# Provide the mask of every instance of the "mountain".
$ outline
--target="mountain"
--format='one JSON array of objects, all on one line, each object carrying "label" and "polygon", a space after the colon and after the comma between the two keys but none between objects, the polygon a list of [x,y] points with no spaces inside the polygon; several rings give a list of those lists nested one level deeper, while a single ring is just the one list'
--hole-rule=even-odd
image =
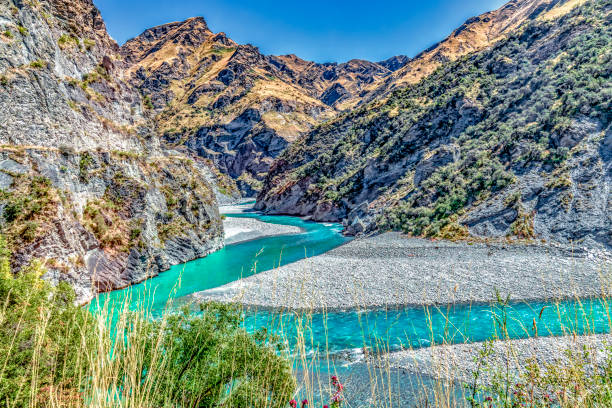
[{"label": "mountain", "polygon": [[117,45],[109,36],[99,12],[90,0],[51,0],[36,2],[0,2],[0,239],[5,239],[12,254],[13,271],[45,265],[50,282],[67,281],[75,288],[79,302],[86,302],[98,292],[123,287],[155,275],[175,264],[203,256],[223,246],[223,232],[215,195],[219,177],[207,162],[162,148],[150,114],[138,91],[125,80],[125,65]]},{"label": "mountain", "polygon": [[[433,74],[403,88],[321,125],[295,142],[273,163],[255,207],[266,212],[307,216],[320,221],[343,221],[352,234],[391,229],[402,230],[408,234],[447,238],[459,238],[468,236],[536,238],[612,247],[612,195],[612,130],[610,126],[612,26],[610,22],[611,3],[607,0],[509,3],[503,11],[523,4],[536,9],[522,25],[509,22],[510,31],[485,49],[450,61],[444,58]],[[418,57],[394,74],[413,66]],[[455,32],[455,38],[466,32],[465,28]]]},{"label": "mountain", "polygon": [[444,63],[450,62],[470,53],[478,51],[490,46],[503,38],[522,24],[535,19],[548,12],[559,3],[579,3],[583,0],[573,0],[566,2],[559,0],[511,0],[499,9],[469,19],[442,41],[435,44],[398,68],[393,74],[371,85],[361,97],[346,104],[347,109],[390,94],[393,90],[418,82],[423,78],[431,74]]},{"label": "mountain", "polygon": [[245,195],[254,195],[259,189],[272,161],[295,139],[308,132],[316,125],[336,116],[341,102],[358,96],[367,86],[389,75],[405,63],[405,56],[386,61],[387,66],[366,61],[356,60],[341,64],[319,64],[303,60],[294,55],[268,56],[261,54],[255,46],[237,44],[223,33],[212,33],[203,18],[193,18],[182,22],[171,23],[150,29],[125,44],[120,51],[128,68],[127,73],[130,83],[138,88],[150,107],[157,114],[156,123],[165,143],[175,148],[184,148],[210,160],[224,173],[235,179]]}]

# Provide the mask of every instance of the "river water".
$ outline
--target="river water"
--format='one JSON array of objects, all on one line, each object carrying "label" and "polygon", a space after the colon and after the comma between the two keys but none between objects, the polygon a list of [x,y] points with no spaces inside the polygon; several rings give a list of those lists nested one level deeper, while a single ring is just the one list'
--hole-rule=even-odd
[{"label": "river water", "polygon": [[[459,343],[487,340],[499,336],[503,320],[510,338],[523,338],[537,334],[541,336],[575,333],[606,333],[610,331],[609,305],[601,300],[570,301],[556,302],[460,305],[367,310],[354,310],[307,314],[261,310],[245,312],[245,324],[248,330],[256,330],[263,327],[280,332],[291,349],[301,348],[310,356],[340,355],[358,360],[364,347],[375,352],[393,351],[408,347],[422,347],[442,342]],[[174,305],[181,304],[193,293],[218,287],[245,277],[302,259],[324,253],[349,241],[341,232],[341,225],[309,222],[296,217],[268,216],[253,213],[227,214],[228,217],[248,217],[267,222],[300,227],[303,231],[298,234],[268,237],[230,245],[204,258],[176,266],[154,278],[129,288],[99,295],[89,306],[93,312],[106,303],[111,306],[123,304],[128,297],[127,306],[133,309],[145,306],[157,317],[166,309],[170,298]],[[363,364],[350,365],[343,359],[339,366],[328,367],[327,363],[320,363],[316,371],[324,376],[343,371],[345,375],[362,376],[372,374]],[[400,382],[396,391],[408,395],[407,385],[416,379],[407,377]]]}]

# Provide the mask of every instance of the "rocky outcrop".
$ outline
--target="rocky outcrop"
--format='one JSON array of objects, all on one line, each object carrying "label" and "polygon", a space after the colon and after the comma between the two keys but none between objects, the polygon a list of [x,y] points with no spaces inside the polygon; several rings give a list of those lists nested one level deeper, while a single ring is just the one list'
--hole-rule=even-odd
[{"label": "rocky outcrop", "polygon": [[[4,176],[5,193],[1,212],[5,220],[5,233],[10,237],[13,248],[13,267],[17,270],[35,260],[44,261],[50,280],[66,280],[76,289],[78,301],[88,301],[95,293],[124,287],[153,276],[175,264],[205,256],[223,245],[222,228],[213,192],[203,180],[202,172],[208,172],[206,166],[192,162],[182,156],[144,157],[112,153],[77,153],[51,149],[11,147],[0,151],[0,170]],[[23,184],[31,184],[34,188],[23,190]],[[16,206],[23,214],[12,215]]]},{"label": "rocky outcrop", "polygon": [[49,280],[70,282],[76,290],[79,302],[87,302],[98,292],[124,287],[155,275],[173,265],[203,256],[223,246],[223,233],[215,196],[221,182],[207,161],[188,159],[184,154],[163,149],[140,93],[124,80],[125,63],[118,54],[119,48],[106,32],[103,20],[91,0],[52,0],[41,2],[8,1],[0,3],[0,196],[0,229],[13,253],[12,266],[15,271],[32,262],[44,262]]},{"label": "rocky outcrop", "polygon": [[[612,86],[607,51],[612,37],[608,20],[610,2],[594,0],[569,6],[564,2],[539,8],[529,15],[540,17],[510,32],[491,48],[443,65],[433,74],[416,84],[341,116],[293,143],[273,164],[255,208],[268,212],[307,216],[315,220],[344,222],[348,233],[359,234],[386,229],[398,229],[410,234],[455,239],[474,235],[486,237],[515,237],[521,239],[544,239],[580,245],[612,247],[611,188],[609,91]],[[512,1],[503,11],[519,5]],[[460,37],[469,27],[455,34]]]}]

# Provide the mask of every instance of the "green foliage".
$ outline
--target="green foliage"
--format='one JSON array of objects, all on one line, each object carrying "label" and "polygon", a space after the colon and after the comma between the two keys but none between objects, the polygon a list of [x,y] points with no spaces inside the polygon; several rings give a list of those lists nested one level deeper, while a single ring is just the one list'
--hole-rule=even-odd
[{"label": "green foliage", "polygon": [[131,240],[131,233],[128,228],[127,223],[120,215],[116,204],[107,198],[88,202],[83,212],[83,222],[87,229],[91,231],[98,240],[103,248],[112,249],[118,249],[127,253],[134,243]]},{"label": "green foliage", "polygon": [[79,38],[73,35],[66,34],[62,34],[58,40],[58,44],[60,48],[64,49],[70,46],[74,46],[78,48],[81,46]]},{"label": "green foliage", "polygon": [[95,46],[95,41],[88,38],[85,38],[83,41],[83,45],[84,45],[86,50],[89,51],[91,51]]},{"label": "green foliage", "polygon": [[69,106],[73,111],[78,112],[78,107],[77,103],[71,100],[68,100],[67,102]]},{"label": "green foliage", "polygon": [[6,30],[1,34],[5,37],[9,39],[13,39],[14,37],[13,33],[8,29]]},{"label": "green foliage", "polygon": [[530,214],[519,211],[519,213],[516,220],[511,224],[510,229],[512,234],[522,239],[528,239],[535,238],[534,221],[534,214]]},{"label": "green foliage", "polygon": [[234,306],[211,304],[201,305],[200,313],[196,315],[185,309],[181,313],[168,317],[165,325],[151,323],[145,338],[151,340],[148,345],[150,352],[145,354],[142,366],[145,373],[157,365],[155,350],[161,347],[169,364],[156,380],[157,387],[167,391],[159,394],[153,402],[153,406],[197,406],[284,407],[294,391],[295,384],[289,363],[278,354],[281,345],[263,331],[251,336],[241,328],[242,316]]},{"label": "green foliage", "polygon": [[89,152],[85,152],[81,154],[79,164],[79,177],[82,182],[86,182],[89,174],[89,170],[90,168],[93,164],[94,163],[93,158]]},{"label": "green foliage", "polygon": [[[47,207],[53,201],[50,192],[51,184],[49,179],[42,177],[34,177],[22,186],[22,189],[9,193],[4,193],[5,206],[3,215],[7,223],[27,221],[31,221]],[[18,182],[23,182],[23,179]]]},{"label": "green foliage", "polygon": [[23,36],[27,36],[28,34],[28,30],[21,24],[17,26],[19,33]]},{"label": "green foliage", "polygon": [[47,67],[47,62],[42,60],[34,60],[36,61],[32,61],[29,65],[30,68],[37,69],[42,69]]},{"label": "green foliage", "polygon": [[0,75],[0,86],[7,87],[9,83],[9,80],[7,76],[5,75]]},{"label": "green foliage", "polygon": [[0,237],[0,318],[0,400],[8,402],[13,407],[41,406],[52,388],[62,389],[62,393],[78,395],[81,376],[80,366],[83,350],[90,349],[95,342],[90,334],[94,333],[93,320],[87,311],[74,305],[74,294],[65,282],[54,288],[40,279],[43,270],[40,265],[35,263],[14,277],[10,273],[8,266],[9,255],[2,237]]},{"label": "green foliage", "polygon": [[154,108],[154,106],[151,100],[151,99],[150,95],[145,95],[143,98],[143,105],[144,105],[146,109],[153,110]]}]

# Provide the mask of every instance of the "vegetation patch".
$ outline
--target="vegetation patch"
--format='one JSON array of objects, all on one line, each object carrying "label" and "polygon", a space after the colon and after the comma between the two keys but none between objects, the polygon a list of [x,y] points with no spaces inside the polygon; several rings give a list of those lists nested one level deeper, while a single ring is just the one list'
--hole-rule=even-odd
[{"label": "vegetation patch", "polygon": [[29,33],[27,29],[23,25],[19,24],[17,27],[17,28],[19,32],[22,36],[27,36]]},{"label": "vegetation patch", "polygon": [[29,65],[30,68],[35,69],[43,69],[47,67],[48,65],[49,64],[45,61],[41,60],[34,60],[36,61],[32,61]]},{"label": "vegetation patch", "polygon": [[43,234],[50,220],[55,216],[54,212],[59,201],[56,190],[51,187],[50,179],[38,176],[30,178],[26,176],[17,176],[14,180],[12,192],[0,191],[0,202],[4,203],[3,217],[6,224],[5,233],[11,245],[17,245],[21,243],[29,243]]},{"label": "vegetation patch", "polygon": [[79,38],[73,35],[66,34],[62,34],[58,40],[58,44],[61,49],[66,49],[70,47],[72,47],[81,48],[81,44]]},{"label": "vegetation patch", "polygon": [[527,213],[520,210],[517,219],[510,225],[510,230],[513,235],[521,239],[532,239],[536,237],[534,226],[534,213]]},{"label": "vegetation patch", "polygon": [[79,162],[79,178],[81,182],[88,182],[89,171],[92,166],[94,162],[93,158],[89,152],[83,152],[80,157]]},{"label": "vegetation patch", "polygon": [[127,222],[119,214],[119,210],[116,204],[109,200],[103,199],[88,202],[83,212],[82,222],[85,227],[94,234],[103,249],[110,250],[115,250],[126,253],[133,244],[130,240],[132,234]]}]

